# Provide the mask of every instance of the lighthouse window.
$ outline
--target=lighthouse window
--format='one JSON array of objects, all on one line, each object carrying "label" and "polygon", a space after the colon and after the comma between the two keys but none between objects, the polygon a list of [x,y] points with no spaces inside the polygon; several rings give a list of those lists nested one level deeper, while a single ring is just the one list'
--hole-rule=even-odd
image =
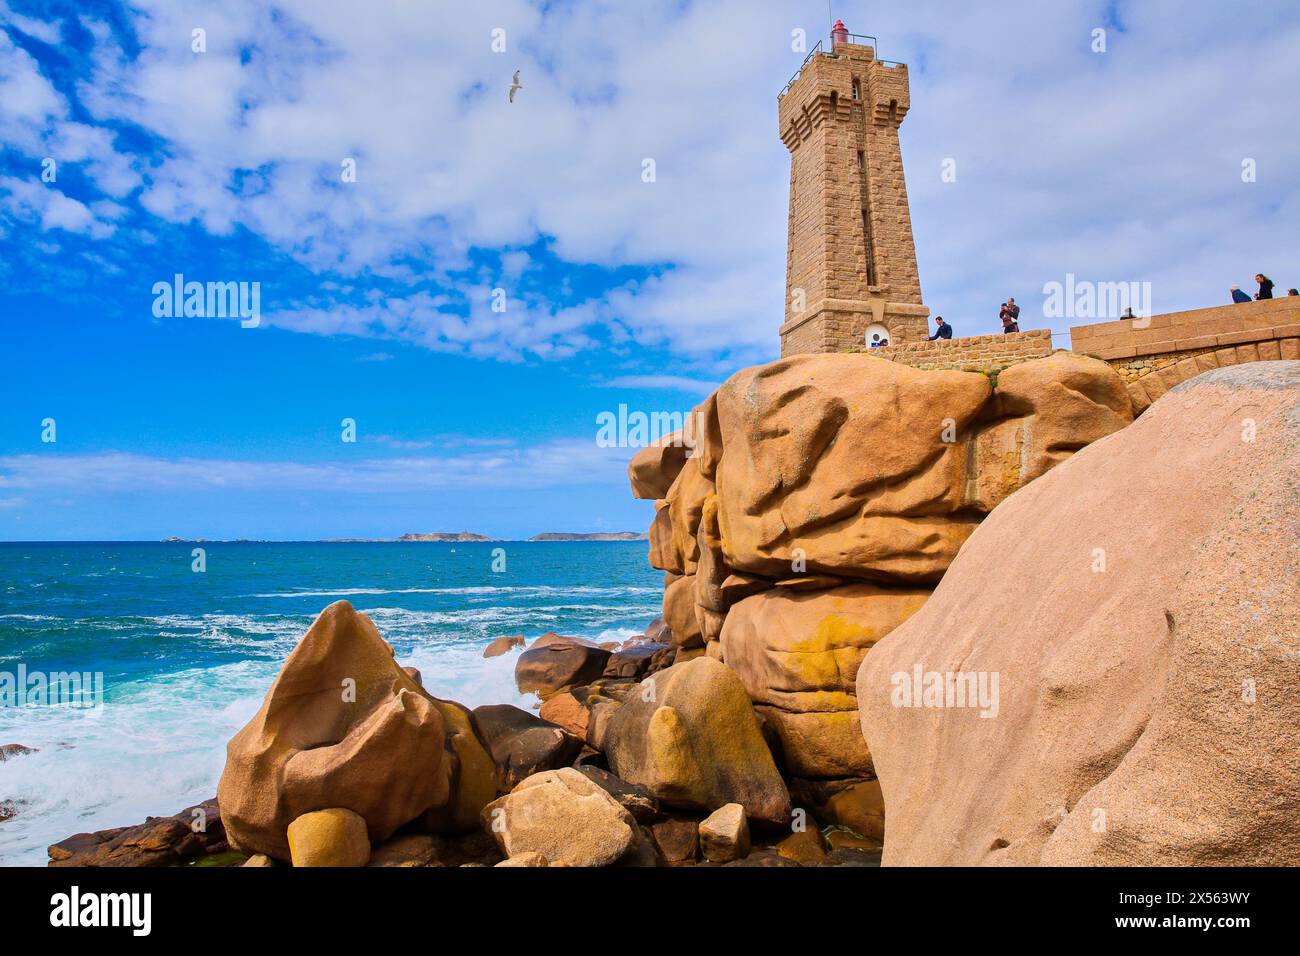
[{"label": "lighthouse window", "polygon": [[864,153],[862,150],[858,150],[856,154],[857,162],[858,171],[862,171],[864,167]]},{"label": "lighthouse window", "polygon": [[852,79],[852,98],[855,102],[860,99],[860,80],[857,76]]},{"label": "lighthouse window", "polygon": [[838,91],[832,91],[830,97],[830,107],[833,113],[837,109],[838,103]]}]

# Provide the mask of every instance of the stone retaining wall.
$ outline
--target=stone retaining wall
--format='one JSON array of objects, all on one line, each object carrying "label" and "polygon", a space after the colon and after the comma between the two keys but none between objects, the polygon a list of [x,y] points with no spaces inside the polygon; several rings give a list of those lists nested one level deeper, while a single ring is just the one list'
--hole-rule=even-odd
[{"label": "stone retaining wall", "polygon": [[1050,355],[1053,350],[1050,329],[1035,329],[1015,333],[974,336],[942,340],[904,343],[868,350],[869,354],[925,370],[953,369],[994,372],[1021,362]]},{"label": "stone retaining wall", "polygon": [[1287,297],[1071,327],[1072,351],[1103,359],[1113,366],[1127,383],[1136,410],[1140,412],[1171,387],[1202,372],[1244,362],[1300,358],[1300,297]]}]

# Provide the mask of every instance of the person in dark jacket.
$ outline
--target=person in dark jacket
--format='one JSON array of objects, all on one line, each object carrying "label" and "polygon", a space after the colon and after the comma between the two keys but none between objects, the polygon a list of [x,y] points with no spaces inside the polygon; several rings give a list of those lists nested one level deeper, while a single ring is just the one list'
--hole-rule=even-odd
[{"label": "person in dark jacket", "polygon": [[1273,299],[1273,282],[1262,274],[1257,274],[1255,277],[1259,285],[1259,290],[1255,296],[1255,300]]},{"label": "person in dark jacket", "polygon": [[1019,306],[1015,304],[1014,298],[1009,297],[1007,301],[1002,305],[1000,312],[1000,319],[1002,323],[1004,333],[1010,333],[1019,332],[1018,319],[1020,312]]},{"label": "person in dark jacket", "polygon": [[1236,285],[1231,288],[1231,298],[1234,303],[1247,303],[1252,301],[1250,296],[1241,290]]},{"label": "person in dark jacket", "polygon": [[935,334],[929,337],[928,341],[933,341],[937,339],[943,339],[947,340],[952,338],[952,327],[943,320],[942,316],[936,316],[936,329]]}]

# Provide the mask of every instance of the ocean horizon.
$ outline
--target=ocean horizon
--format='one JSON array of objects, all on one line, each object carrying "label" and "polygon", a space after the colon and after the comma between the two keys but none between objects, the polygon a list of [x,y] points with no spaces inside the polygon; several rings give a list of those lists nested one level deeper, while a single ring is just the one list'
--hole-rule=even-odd
[{"label": "ocean horizon", "polygon": [[285,659],[323,607],[343,599],[370,616],[403,665],[417,666],[430,693],[471,706],[508,702],[530,710],[537,698],[517,692],[513,677],[515,654],[484,660],[483,646],[498,635],[523,634],[530,641],[548,630],[608,642],[638,635],[661,611],[662,575],[646,563],[644,541],[507,542],[502,568],[499,542],[210,542],[203,571],[195,571],[190,542],[121,542],[0,542],[0,674],[103,674],[102,707],[0,706],[0,743],[30,746],[38,752],[0,763],[0,801],[11,801],[18,813],[0,827],[0,865],[45,865],[47,845],[76,833],[139,823],[149,816],[173,813],[213,796],[225,760],[225,744],[255,713]]}]

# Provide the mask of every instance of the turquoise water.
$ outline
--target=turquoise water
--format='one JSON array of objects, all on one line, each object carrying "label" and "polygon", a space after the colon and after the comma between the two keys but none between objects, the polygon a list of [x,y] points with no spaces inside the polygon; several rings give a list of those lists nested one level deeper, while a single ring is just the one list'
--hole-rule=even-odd
[{"label": "turquoise water", "polygon": [[[175,812],[215,793],[227,741],[254,713],[284,659],[323,606],[344,599],[370,615],[401,663],[419,667],[429,692],[473,706],[502,701],[529,707],[536,699],[519,695],[512,682],[514,655],[484,661],[481,647],[496,636],[521,633],[531,638],[550,630],[604,641],[638,634],[659,611],[662,575],[648,567],[645,542],[502,543],[206,543],[0,543],[0,672],[103,672],[105,705],[97,711],[45,706],[0,707],[0,745],[19,742],[41,751],[0,763],[0,799],[17,803],[19,815],[0,824],[0,865],[45,865],[45,846],[76,832],[141,822],[146,816]],[[192,572],[192,548],[206,549],[206,572]],[[505,550],[505,571],[493,571],[494,549]]]}]

